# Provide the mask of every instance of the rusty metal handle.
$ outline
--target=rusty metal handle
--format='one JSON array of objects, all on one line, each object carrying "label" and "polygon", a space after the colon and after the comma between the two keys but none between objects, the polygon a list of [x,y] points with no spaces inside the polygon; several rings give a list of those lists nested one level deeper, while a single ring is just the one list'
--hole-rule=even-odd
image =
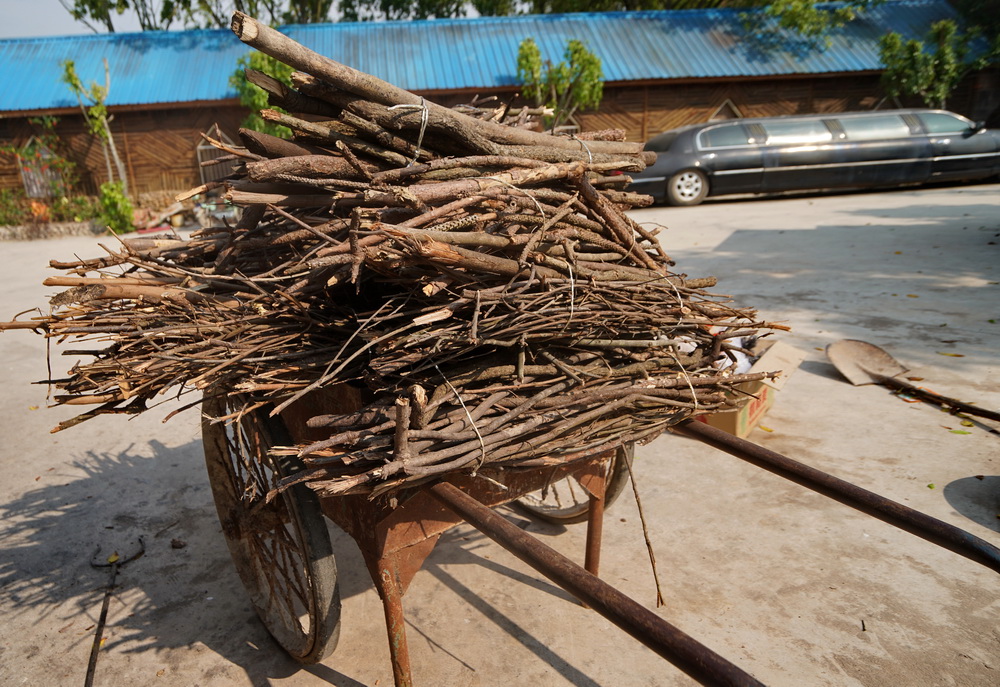
[{"label": "rusty metal handle", "polygon": [[948,409],[952,411],[989,419],[1000,422],[1000,413],[973,405],[917,386],[896,377],[868,372],[881,384],[891,389],[908,393],[920,399]]},{"label": "rusty metal handle", "polygon": [[698,421],[686,420],[671,427],[669,431],[692,438],[719,449],[794,482],[976,562],[1000,574],[1000,548],[966,531],[775,452]]},{"label": "rusty metal handle", "polygon": [[705,685],[763,687],[762,683],[660,617],[525,532],[451,484],[443,482],[428,488],[431,494],[501,546],[544,575],[697,681]]}]

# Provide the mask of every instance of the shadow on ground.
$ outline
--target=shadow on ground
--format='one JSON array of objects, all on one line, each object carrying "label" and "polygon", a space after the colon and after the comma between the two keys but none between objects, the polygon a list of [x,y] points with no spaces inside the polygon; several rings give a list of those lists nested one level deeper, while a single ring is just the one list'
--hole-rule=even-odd
[{"label": "shadow on ground", "polygon": [[948,503],[960,514],[976,523],[996,532],[1000,532],[1000,476],[977,475],[952,481],[944,487],[943,494]]},{"label": "shadow on ground", "polygon": [[[899,361],[905,364],[942,364],[938,351],[964,353],[967,346],[992,354],[993,347],[983,346],[983,340],[1000,336],[1000,217],[995,214],[996,204],[985,197],[987,190],[967,190],[969,205],[957,207],[916,204],[898,208],[862,210],[844,215],[851,224],[819,226],[809,230],[735,230],[711,250],[698,249],[678,255],[679,264],[692,276],[719,275],[718,292],[732,294],[736,303],[759,307],[763,319],[800,318],[804,312],[823,336],[810,340],[808,327],[797,326],[795,331],[817,348],[840,338],[859,338],[879,345],[886,341],[903,340],[922,357]],[[955,212],[970,216],[968,224],[956,225]],[[885,219],[900,218],[899,226]],[[995,217],[984,224],[982,217]]]},{"label": "shadow on ground", "polygon": [[[75,637],[78,644],[89,646],[108,580],[108,569],[93,567],[115,551],[124,556],[137,549],[141,537],[146,553],[120,570],[107,626],[105,651],[163,654],[167,663],[184,657],[168,649],[211,650],[244,671],[252,684],[261,684],[305,670],[327,683],[345,687],[360,687],[360,682],[325,665],[303,666],[290,659],[259,622],[236,575],[217,519],[203,463],[200,441],[172,449],[153,441],[149,449],[111,455],[88,451],[59,470],[61,482],[36,488],[0,506],[0,534],[7,543],[0,569],[0,601],[10,615],[31,614]],[[575,684],[589,686],[597,684],[449,572],[456,565],[477,565],[517,583],[575,602],[560,588],[476,554],[486,537],[466,530],[446,532],[423,568],[492,623],[508,633]],[[373,587],[357,547],[347,535],[331,525],[342,598],[348,599]],[[530,522],[531,529],[551,534],[563,528]],[[411,621],[411,631],[436,644],[428,634]],[[508,516],[524,528],[530,524],[521,517]]]}]

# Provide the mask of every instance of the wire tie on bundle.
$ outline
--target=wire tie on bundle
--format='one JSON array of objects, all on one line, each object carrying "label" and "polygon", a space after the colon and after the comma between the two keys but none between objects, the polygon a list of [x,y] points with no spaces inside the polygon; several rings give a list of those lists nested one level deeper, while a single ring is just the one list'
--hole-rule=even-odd
[{"label": "wire tie on bundle", "polygon": [[580,143],[583,149],[587,152],[588,156],[588,163],[593,165],[593,156],[591,151],[589,147],[584,140],[579,138],[574,134],[570,136],[570,140],[574,140]]},{"label": "wire tie on bundle", "polygon": [[472,179],[479,180],[488,180],[498,182],[498,183],[515,191],[522,193],[534,202],[542,219],[546,220],[548,219],[540,202],[533,196],[523,189],[522,189],[507,181],[495,176],[484,176],[482,177],[472,177]]},{"label": "wire tie on bundle", "polygon": [[478,469],[482,467],[486,461],[486,449],[484,440],[480,432],[472,415],[458,391],[440,369],[435,362],[434,367],[442,377],[449,388],[456,396],[466,415],[479,441],[481,450],[481,457],[476,467],[472,472],[472,476],[477,476]]},{"label": "wire tie on bundle", "polygon": [[408,163],[407,168],[414,165],[421,151],[422,143],[429,120],[429,109],[426,104],[425,99],[421,96],[419,105],[415,104],[398,104],[387,108],[390,110],[407,110],[414,111],[419,110],[421,113],[421,124],[416,145],[416,148],[413,159]]}]

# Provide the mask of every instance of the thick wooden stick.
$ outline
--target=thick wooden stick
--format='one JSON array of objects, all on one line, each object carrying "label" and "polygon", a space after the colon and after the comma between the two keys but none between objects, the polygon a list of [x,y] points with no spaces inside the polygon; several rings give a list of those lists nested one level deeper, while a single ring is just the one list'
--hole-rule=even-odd
[{"label": "thick wooden stick", "polygon": [[241,128],[238,133],[244,145],[251,151],[265,157],[272,158],[312,155],[328,155],[329,152],[320,147],[286,140],[264,133]]},{"label": "thick wooden stick", "polygon": [[[335,177],[345,179],[358,179],[362,177],[359,171],[344,158],[331,155],[302,155],[304,156],[284,157],[247,163],[247,177],[253,182],[263,182],[273,180],[282,174],[309,177]],[[371,172],[377,171],[376,167],[370,167]]]},{"label": "thick wooden stick", "polygon": [[482,136],[499,143],[530,146],[541,145],[579,151],[588,149],[595,153],[640,154],[643,144],[602,141],[586,141],[586,148],[580,141],[555,137],[465,116],[439,105],[427,101],[413,93],[323,56],[303,46],[272,28],[237,10],[233,15],[231,28],[242,42],[294,68],[316,76],[338,87],[387,106],[402,105],[426,106],[429,113],[445,119],[462,120],[456,127],[476,131]]},{"label": "thick wooden stick", "polygon": [[310,122],[272,110],[266,109],[259,113],[263,119],[283,125],[317,139],[334,143],[341,141],[360,151],[399,166],[405,165],[408,161],[404,156],[394,151],[386,149],[381,146],[369,143],[355,137],[339,133],[318,123]]},{"label": "thick wooden stick", "polygon": [[586,161],[592,163],[619,163],[613,168],[628,171],[640,171],[655,161],[656,153],[616,149],[589,141],[577,141],[575,145],[564,145],[569,139],[529,132],[534,138],[530,143],[495,140],[478,129],[484,122],[444,108],[445,116],[435,109],[424,112],[419,109],[393,110],[388,106],[334,87],[310,74],[299,72],[292,74],[293,83],[308,95],[324,100],[366,119],[387,130],[425,131],[437,148],[485,155],[525,157],[550,162]]}]

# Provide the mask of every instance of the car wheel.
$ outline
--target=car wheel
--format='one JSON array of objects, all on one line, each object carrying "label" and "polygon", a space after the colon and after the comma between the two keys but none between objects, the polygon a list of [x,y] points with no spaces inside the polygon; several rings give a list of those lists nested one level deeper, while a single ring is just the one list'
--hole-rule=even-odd
[{"label": "car wheel", "polygon": [[668,204],[676,206],[690,206],[699,204],[708,194],[709,186],[708,179],[704,173],[696,169],[691,169],[679,172],[671,177],[667,185],[666,193]]}]

